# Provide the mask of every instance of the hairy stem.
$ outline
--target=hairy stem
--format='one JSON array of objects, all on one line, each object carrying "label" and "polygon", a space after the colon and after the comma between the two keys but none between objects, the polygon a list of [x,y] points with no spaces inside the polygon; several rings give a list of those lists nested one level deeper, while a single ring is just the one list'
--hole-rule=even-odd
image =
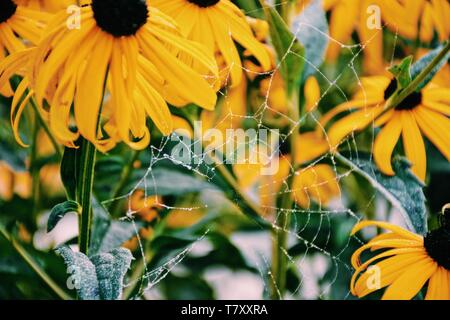
[{"label": "hairy stem", "polygon": [[290,133],[289,140],[291,156],[291,167],[292,169],[281,194],[280,205],[277,215],[276,227],[273,231],[273,242],[272,273],[273,277],[271,295],[272,300],[283,299],[286,287],[286,277],[288,265],[287,249],[288,245],[287,241],[289,232],[290,220],[290,211],[292,207],[293,201],[291,192],[297,166],[297,146],[299,139],[300,105],[300,99],[297,88],[293,93],[289,100],[289,117],[293,120],[290,129]]},{"label": "hairy stem", "polygon": [[37,150],[38,139],[39,127],[39,120],[38,122],[39,117],[36,110],[33,115],[33,123],[32,136],[33,134],[32,142],[30,158],[30,171],[32,179],[32,198],[33,204],[32,211],[33,223],[36,223],[37,215],[38,211],[40,191],[39,188],[40,188],[39,171],[37,167],[37,157],[38,159]]}]

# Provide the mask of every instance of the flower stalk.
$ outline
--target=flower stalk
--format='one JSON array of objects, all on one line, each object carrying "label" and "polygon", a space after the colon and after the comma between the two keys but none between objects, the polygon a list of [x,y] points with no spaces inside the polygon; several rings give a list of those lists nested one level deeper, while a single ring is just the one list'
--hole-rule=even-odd
[{"label": "flower stalk", "polygon": [[79,251],[87,255],[88,254],[90,239],[90,234],[93,214],[92,211],[91,203],[94,179],[94,172],[96,153],[96,147],[90,142],[83,137],[81,147],[81,153],[79,171],[78,176],[79,178],[77,186],[77,200],[80,204],[82,209],[79,219]]},{"label": "flower stalk", "polygon": [[62,159],[63,155],[63,152],[59,144],[54,136],[51,131],[47,123],[43,118],[39,111],[37,104],[34,97],[31,97],[30,102],[29,102],[32,107],[32,108],[35,113],[40,126],[45,132],[48,137],[49,138],[52,145],[58,158],[58,159]]},{"label": "flower stalk", "polygon": [[290,223],[290,214],[293,203],[293,198],[291,192],[297,166],[297,145],[300,138],[299,130],[300,114],[300,101],[299,90],[298,88],[293,91],[291,98],[289,96],[289,116],[291,120],[289,142],[291,154],[291,170],[285,186],[281,193],[279,209],[277,215],[276,228],[273,229],[273,241],[272,248],[273,252],[272,263],[272,273],[273,277],[271,294],[271,298],[275,300],[283,299],[286,287],[286,277],[288,265],[288,258],[287,254],[289,229]]}]

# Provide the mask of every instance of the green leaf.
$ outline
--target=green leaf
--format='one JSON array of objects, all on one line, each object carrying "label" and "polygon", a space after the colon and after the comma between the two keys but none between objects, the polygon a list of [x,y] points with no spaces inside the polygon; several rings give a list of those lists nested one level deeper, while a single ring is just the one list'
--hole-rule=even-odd
[{"label": "green leaf", "polygon": [[336,157],[346,165],[359,174],[365,177],[377,191],[381,193],[403,216],[409,228],[419,234],[425,235],[427,231],[427,216],[425,202],[425,198],[423,190],[424,185],[420,181],[410,170],[411,164],[404,158],[394,159],[393,166],[396,176],[387,176],[381,173],[371,159],[369,155],[358,155],[358,160],[354,162],[338,154]]},{"label": "green leaf", "polygon": [[27,153],[22,150],[18,150],[9,143],[3,140],[3,136],[0,139],[0,159],[8,164],[13,170],[18,171],[26,171],[26,163]]},{"label": "green leaf", "polygon": [[78,178],[79,166],[79,162],[80,153],[78,149],[70,148],[66,147],[64,153],[63,158],[61,164],[61,178],[67,194],[68,199],[72,200],[76,200],[76,190]]},{"label": "green leaf", "polygon": [[411,67],[413,59],[413,56],[408,56],[407,58],[403,59],[401,63],[390,68],[389,70],[394,76],[397,80],[398,88],[401,89],[406,88],[412,81],[411,71]]},{"label": "green leaf", "polygon": [[128,249],[121,248],[115,249],[108,253],[102,253],[94,256],[90,259],[85,255],[78,252],[74,252],[67,246],[62,246],[55,251],[62,256],[67,266],[67,271],[70,275],[69,281],[72,281],[74,287],[77,291],[78,297],[82,300],[115,300],[119,299],[123,288],[123,280],[125,275],[131,264],[133,257]]},{"label": "green leaf", "polygon": [[75,212],[79,214],[81,213],[81,206],[75,201],[69,200],[67,201],[59,204],[54,207],[51,211],[47,224],[47,232],[51,232],[56,226],[61,219],[68,213],[71,212]]},{"label": "green leaf", "polygon": [[91,241],[89,251],[91,255],[108,252],[119,247],[124,243],[136,235],[136,230],[143,226],[143,222],[135,222],[135,226],[130,222],[113,220],[105,208],[94,199],[92,207],[93,213],[93,223]]},{"label": "green leaf", "polygon": [[235,0],[234,2],[243,10],[246,15],[251,16],[255,18],[260,18],[260,20],[263,16],[261,11],[261,7],[259,6],[255,0]]},{"label": "green leaf", "polygon": [[270,31],[272,42],[278,57],[280,64],[280,70],[286,84],[288,97],[291,97],[295,90],[298,90],[301,83],[304,66],[304,49],[302,46],[289,29],[289,28],[275,9],[266,5],[264,1],[260,0],[261,5],[262,5],[268,22],[270,27]]},{"label": "green leaf", "polygon": [[210,285],[203,279],[197,274],[191,274],[184,276],[179,276],[169,273],[162,283],[162,289],[164,293],[166,299],[171,300],[214,300],[214,292]]},{"label": "green leaf", "polygon": [[325,12],[321,0],[313,0],[301,13],[301,14],[294,18],[291,30],[304,48],[306,64],[304,70],[303,79],[305,79],[311,75],[315,74],[324,61],[325,55],[329,41],[329,28]]},{"label": "green leaf", "polygon": [[[440,45],[435,49],[431,51],[426,55],[422,57],[422,58],[412,65],[411,69],[411,73],[412,79],[416,78],[421,72],[424,69],[436,58],[443,49],[444,45]],[[427,76],[422,83],[418,86],[416,90],[417,92],[424,88],[442,68],[447,63],[450,58],[450,51],[446,56]]]}]

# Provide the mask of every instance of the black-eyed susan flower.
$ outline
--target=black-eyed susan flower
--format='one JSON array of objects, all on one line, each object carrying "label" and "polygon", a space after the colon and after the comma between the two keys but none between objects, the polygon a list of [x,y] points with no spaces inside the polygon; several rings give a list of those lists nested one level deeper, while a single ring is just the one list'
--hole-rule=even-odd
[{"label": "black-eyed susan flower", "polygon": [[[342,51],[342,47],[349,44],[353,33],[356,29],[359,37],[359,40],[364,47],[364,70],[369,74],[378,74],[384,71],[382,30],[369,27],[367,22],[369,18],[368,7],[376,2],[372,0],[323,0],[323,6],[325,11],[330,12],[330,21],[329,23],[331,39],[327,53],[327,59],[332,62],[336,61]],[[298,0],[297,5],[298,10],[301,10],[312,1],[310,0]]]},{"label": "black-eyed susan flower", "polygon": [[[96,145],[99,150],[106,151],[111,144],[108,137],[99,124],[102,103],[105,91],[109,94],[112,111],[111,116],[115,123],[118,137],[133,148],[141,149],[147,146],[150,138],[146,122],[147,115],[164,135],[172,131],[171,115],[165,99],[173,104],[192,102],[206,109],[213,109],[216,102],[216,94],[204,77],[208,76],[217,77],[217,66],[213,56],[209,55],[202,46],[183,37],[175,21],[156,9],[147,5],[144,0],[121,1],[105,0],[93,0],[91,4],[81,8],[81,30],[69,30],[66,25],[67,15],[65,11],[58,12],[51,21],[38,47],[32,53],[33,67],[31,75],[31,86],[55,136],[66,145],[73,147],[79,134]],[[184,57],[189,57],[196,65],[196,70],[182,61]]]},{"label": "black-eyed susan flower", "polygon": [[385,102],[397,89],[397,80],[382,76],[362,78],[362,87],[351,100],[338,106],[325,115],[321,120],[323,126],[333,117],[343,112],[350,110],[354,111],[336,122],[328,129],[328,137],[332,148],[336,148],[349,134],[362,130],[372,124],[382,128],[376,138],[373,149],[375,162],[383,173],[387,175],[394,175],[391,163],[391,156],[401,136],[406,157],[411,161],[413,172],[424,182],[426,175],[426,154],[425,145],[422,135],[426,136],[440,151],[450,161],[450,134],[448,130],[450,123],[448,117],[450,113],[450,89],[431,83],[420,92],[415,92],[402,101],[398,106],[384,113]]},{"label": "black-eyed susan flower", "polygon": [[[42,10],[44,11],[53,13],[58,11],[62,9],[65,9],[72,5],[78,4],[76,0],[14,0],[17,4],[31,9],[38,10]],[[82,1],[87,3],[87,0]]]},{"label": "black-eyed susan flower", "polygon": [[205,45],[211,53],[219,53],[225,60],[227,68],[225,72],[230,75],[232,84],[237,86],[242,79],[243,75],[241,60],[234,41],[238,43],[257,59],[265,71],[269,70],[271,65],[269,55],[265,46],[256,39],[247,21],[245,16],[238,7],[228,0],[153,0],[151,4],[174,18],[180,24],[181,30],[188,38],[199,42]]},{"label": "black-eyed susan flower", "polygon": [[448,23],[448,18],[450,15],[450,3],[446,0],[433,0],[429,1],[425,0],[406,1],[398,0],[376,0],[380,6],[382,15],[387,24],[388,28],[406,38],[414,40],[418,38],[422,41],[426,43],[430,42],[433,38],[436,31],[440,41],[444,41],[448,39],[450,35],[450,27]]},{"label": "black-eyed susan flower", "polygon": [[[406,300],[414,298],[426,284],[427,286],[426,300],[450,300],[450,234],[449,225],[444,225],[439,228],[428,233],[425,237],[415,234],[400,227],[386,222],[366,221],[357,224],[354,228],[352,234],[356,233],[365,227],[374,226],[391,231],[376,236],[354,253],[351,260],[355,271],[351,281],[351,290],[352,294],[361,298],[375,291],[385,288],[382,300]],[[368,249],[372,251],[383,250],[373,257],[362,263],[360,259],[361,254]],[[376,268],[377,272],[371,271],[370,267]]]},{"label": "black-eyed susan flower", "polygon": [[[0,3],[0,62],[4,59],[7,54],[18,52],[26,48],[26,42],[37,44],[41,36],[45,23],[49,17],[48,14],[26,8],[16,4],[13,0],[2,0]],[[10,96],[14,93],[8,81],[0,83],[0,94],[6,96]]]}]

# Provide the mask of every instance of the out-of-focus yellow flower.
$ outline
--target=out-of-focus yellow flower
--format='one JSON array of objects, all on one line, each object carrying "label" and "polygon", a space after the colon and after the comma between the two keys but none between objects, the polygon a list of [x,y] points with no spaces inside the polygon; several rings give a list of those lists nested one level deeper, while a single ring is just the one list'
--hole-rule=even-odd
[{"label": "out-of-focus yellow flower", "polygon": [[[232,167],[243,189],[250,193],[256,189],[261,207],[270,211],[276,207],[276,199],[282,190],[284,184],[292,170],[291,165],[291,155],[282,155],[278,158],[272,159],[272,161],[278,161],[278,168],[273,175],[261,175],[261,170],[265,165],[262,163],[252,163],[236,164]],[[312,200],[322,205],[327,205],[331,199],[339,196],[340,190],[335,173],[331,167],[327,165],[319,164],[305,167],[297,170],[293,182],[292,190],[286,191],[291,193],[293,199],[297,204],[303,208],[309,208]],[[300,135],[297,147],[297,163],[304,164],[314,160],[325,154],[329,150],[329,146],[325,139],[315,132],[309,132]],[[251,153],[258,152],[257,150],[250,150]]]},{"label": "out-of-focus yellow flower", "polygon": [[[260,83],[260,95],[266,99],[267,105],[270,111],[273,111],[274,115],[285,115],[288,113],[287,106],[287,100],[284,82],[280,72],[276,71],[272,76],[262,79]],[[306,79],[304,88],[305,106],[305,111],[310,112],[317,108],[321,97],[320,86],[315,76],[311,76]]]},{"label": "out-of-focus yellow flower", "polygon": [[450,119],[450,88],[441,87],[432,82],[425,87],[421,92],[414,92],[396,107],[384,113],[385,101],[397,90],[397,80],[383,76],[376,76],[362,79],[362,88],[355,95],[351,101],[342,104],[334,108],[320,120],[323,127],[335,116],[346,111],[355,111],[334,123],[328,130],[328,138],[333,149],[337,148],[344,138],[354,132],[361,131],[373,123],[379,127],[383,127],[377,136],[374,145],[374,158],[375,162],[382,172],[387,175],[395,175],[391,163],[391,155],[401,135],[406,156],[412,163],[412,171],[424,182],[426,175],[426,152],[422,134],[426,136],[450,162]]},{"label": "out-of-focus yellow flower", "polygon": [[435,32],[437,32],[440,41],[448,40],[450,33],[450,25],[448,22],[450,18],[450,3],[446,0],[416,0],[412,1],[396,0],[376,0],[380,6],[383,18],[387,23],[388,28],[406,38],[414,40],[419,37],[422,41],[427,43],[432,40]]},{"label": "out-of-focus yellow flower", "polygon": [[266,99],[267,105],[270,111],[273,111],[273,113],[287,115],[287,100],[284,82],[280,72],[276,71],[272,76],[264,78],[260,83],[260,95]]},{"label": "out-of-focus yellow flower", "polygon": [[7,201],[11,199],[15,193],[16,194],[25,200],[31,196],[32,182],[31,177],[28,172],[16,172],[11,169],[5,162],[0,161],[0,198]]},{"label": "out-of-focus yellow flower", "polygon": [[[336,61],[342,49],[342,45],[348,45],[353,32],[357,31],[361,42],[364,46],[364,70],[369,74],[378,74],[384,71],[382,30],[375,28],[369,28],[368,23],[369,16],[368,7],[378,0],[323,0],[323,9],[330,12],[330,24],[329,22],[331,40],[329,46],[327,54],[327,59],[332,62]],[[297,11],[300,11],[309,4],[312,0],[298,0],[297,5]]]},{"label": "out-of-focus yellow flower", "polygon": [[[227,89],[223,98],[224,99],[220,99],[215,111],[211,111],[203,110],[200,118],[201,122],[203,135],[208,129],[215,129],[221,131],[223,137],[227,137],[227,130],[232,129],[237,129],[242,127],[242,123],[247,114],[247,79],[243,78],[238,86]],[[210,146],[214,146],[218,147],[220,143],[224,143],[227,141],[216,141],[211,141]]]},{"label": "out-of-focus yellow flower", "polygon": [[259,62],[265,71],[270,70],[270,58],[264,45],[255,38],[245,16],[239,8],[229,0],[153,0],[149,3],[174,18],[181,27],[181,32],[189,38],[205,45],[211,53],[220,52],[224,60],[227,67],[226,72],[230,74],[232,85],[237,87],[243,78],[243,73],[241,60],[234,41],[238,42],[242,46],[252,54]]},{"label": "out-of-focus yellow flower", "polygon": [[158,212],[161,208],[162,200],[159,196],[145,196],[144,190],[138,190],[133,193],[130,200],[129,207],[134,214],[138,216],[142,220],[148,222],[152,221],[158,217]]},{"label": "out-of-focus yellow flower", "polygon": [[[388,233],[384,233],[375,237],[356,251],[353,255],[351,260],[355,271],[351,281],[351,293],[361,298],[373,292],[387,287],[382,298],[384,300],[406,300],[413,299],[428,282],[426,300],[450,300],[450,262],[448,252],[450,244],[449,231],[444,227],[431,231],[424,237],[417,235],[399,227],[385,222],[364,221],[357,224],[352,231],[353,235],[365,227],[373,226],[391,231]],[[370,249],[371,251],[384,250],[361,264],[360,257],[363,252]],[[370,281],[379,274],[378,282]],[[378,268],[377,272],[370,271],[369,267]]]},{"label": "out-of-focus yellow flower", "polygon": [[205,216],[205,209],[201,208],[195,208],[188,210],[184,210],[179,208],[171,210],[166,219],[167,226],[175,229],[182,228],[186,228],[196,224]]},{"label": "out-of-focus yellow flower", "polygon": [[311,112],[316,109],[320,101],[321,95],[320,88],[319,84],[317,80],[314,76],[311,76],[306,80],[304,90],[306,112]]}]

